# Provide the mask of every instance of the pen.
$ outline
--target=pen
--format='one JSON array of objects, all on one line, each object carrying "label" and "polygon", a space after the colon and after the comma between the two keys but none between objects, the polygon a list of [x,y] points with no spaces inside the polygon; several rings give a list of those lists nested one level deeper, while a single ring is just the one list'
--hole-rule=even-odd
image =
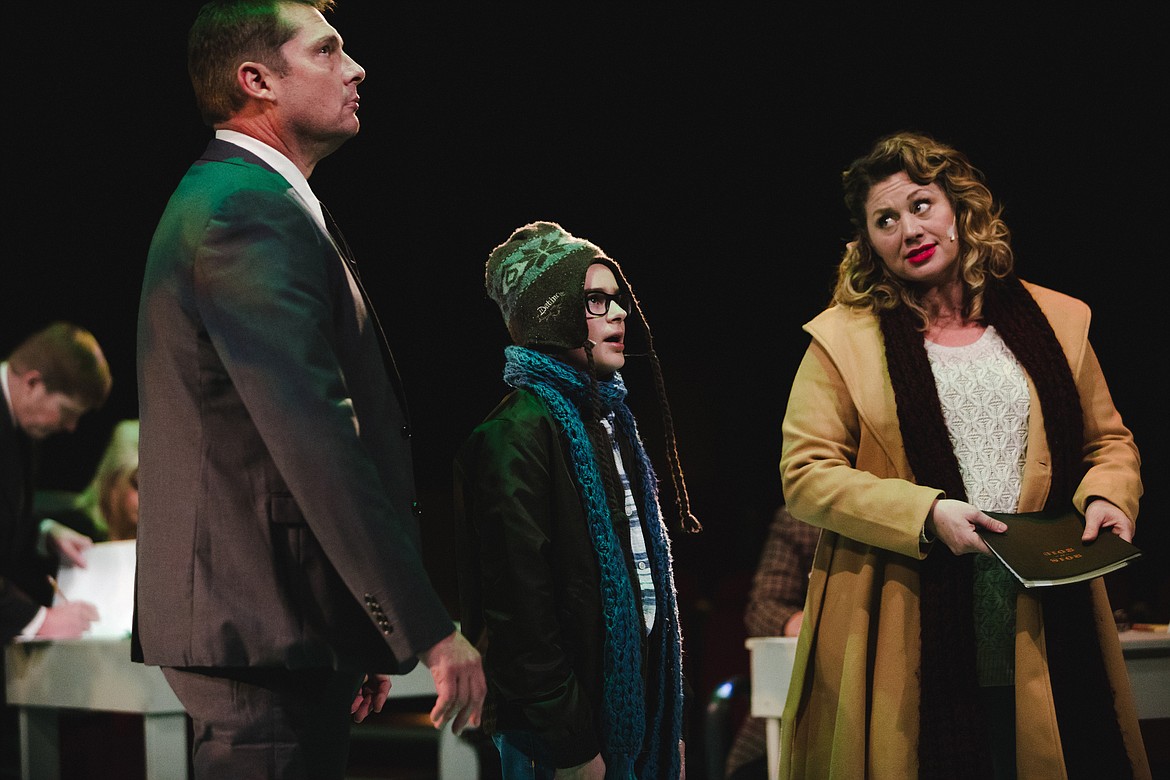
[{"label": "pen", "polygon": [[69,600],[62,592],[56,579],[50,575],[46,575],[48,581],[51,586],[56,597],[63,603],[67,603]]}]

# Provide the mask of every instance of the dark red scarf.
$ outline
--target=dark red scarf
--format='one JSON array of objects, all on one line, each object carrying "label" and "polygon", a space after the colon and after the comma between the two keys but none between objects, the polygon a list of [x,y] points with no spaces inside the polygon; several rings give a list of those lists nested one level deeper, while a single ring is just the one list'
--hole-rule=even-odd
[{"label": "dark red scarf", "polygon": [[[972,555],[956,556],[938,542],[920,566],[921,667],[920,671],[919,778],[991,778],[991,762],[976,673]],[[1130,778],[1132,772],[1113,705],[1113,696],[1096,634],[1088,582],[1042,589],[1037,594],[1042,600],[1048,664],[1065,761],[1070,778]],[[1052,328],[1037,304],[1015,276],[990,283],[983,304],[987,324],[993,325],[1034,383],[1045,423],[1045,433],[1052,456],[1052,482],[1045,509],[1067,507],[1084,472],[1081,456],[1084,438],[1082,408],[1071,370]],[[948,498],[967,500],[958,463],[953,452],[917,318],[906,306],[883,312],[879,318],[904,446],[916,483],[940,488]]]}]

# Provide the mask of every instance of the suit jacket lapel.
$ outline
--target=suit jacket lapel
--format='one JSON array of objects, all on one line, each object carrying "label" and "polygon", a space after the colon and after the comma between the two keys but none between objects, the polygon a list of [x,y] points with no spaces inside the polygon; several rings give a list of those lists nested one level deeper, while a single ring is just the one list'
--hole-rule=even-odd
[{"label": "suit jacket lapel", "polygon": [[339,255],[344,261],[347,270],[361,296],[362,300],[378,338],[385,368],[400,404],[408,431],[410,427],[410,417],[403,383],[387,339],[371,300],[361,280],[356,261],[344,237],[328,209],[322,202],[322,208],[328,228],[329,237]]}]

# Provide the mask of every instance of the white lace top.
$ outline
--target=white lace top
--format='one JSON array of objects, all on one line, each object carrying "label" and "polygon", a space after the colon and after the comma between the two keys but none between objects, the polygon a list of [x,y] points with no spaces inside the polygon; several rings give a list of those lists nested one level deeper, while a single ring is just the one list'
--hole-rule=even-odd
[{"label": "white lace top", "polygon": [[992,326],[988,326],[980,338],[972,344],[958,347],[943,346],[927,341],[926,348],[951,442],[958,461],[968,501],[983,511],[1016,512],[1018,503],[1028,436],[1029,390],[1024,370]]}]

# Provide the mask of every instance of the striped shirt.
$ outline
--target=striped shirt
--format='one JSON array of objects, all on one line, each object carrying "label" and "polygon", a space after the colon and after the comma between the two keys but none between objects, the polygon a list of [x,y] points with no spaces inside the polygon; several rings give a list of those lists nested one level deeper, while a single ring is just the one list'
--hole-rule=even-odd
[{"label": "striped shirt", "polygon": [[632,553],[640,591],[645,630],[648,635],[654,626],[656,614],[656,598],[653,577],[637,506],[623,462],[617,438],[614,434],[614,414],[611,413],[600,421],[606,431],[612,444],[614,459],[624,494],[624,509],[628,520]]}]

